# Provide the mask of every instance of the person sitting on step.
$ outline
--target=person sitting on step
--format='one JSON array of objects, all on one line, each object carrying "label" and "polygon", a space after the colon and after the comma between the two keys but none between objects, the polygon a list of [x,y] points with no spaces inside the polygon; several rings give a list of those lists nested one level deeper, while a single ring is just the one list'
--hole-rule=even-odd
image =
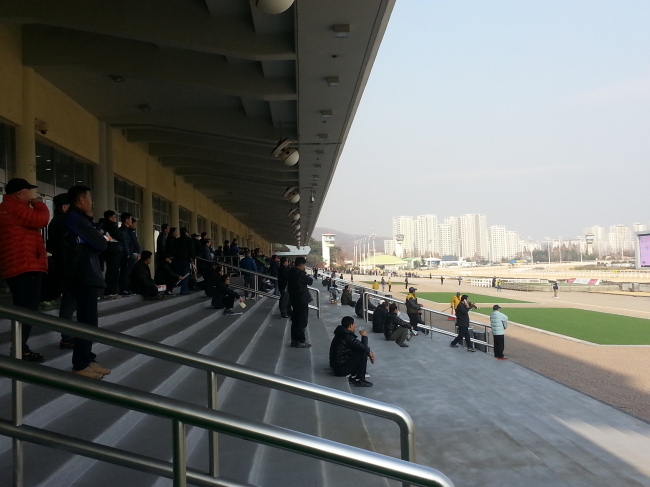
[{"label": "person sitting on step", "polygon": [[224,309],[223,314],[226,315],[234,314],[232,309],[237,298],[241,304],[245,300],[236,292],[229,287],[230,283],[230,276],[226,274],[221,276],[220,280],[213,289],[212,300],[211,304],[214,309]]},{"label": "person sitting on step", "polygon": [[371,387],[373,384],[365,379],[366,375],[367,360],[369,359],[373,364],[375,360],[375,356],[368,346],[368,339],[365,329],[360,329],[361,341],[355,336],[356,326],[353,316],[346,316],[341,320],[341,324],[334,331],[334,337],[331,343],[329,355],[329,360],[330,366],[334,371],[335,375],[340,376],[345,376],[349,375],[349,384],[358,387]]},{"label": "person sitting on step", "polygon": [[130,290],[136,294],[143,295],[145,300],[151,300],[162,299],[164,295],[160,294],[157,286],[151,276],[150,265],[153,255],[151,251],[146,250],[141,253],[141,257],[133,267],[130,278]]}]

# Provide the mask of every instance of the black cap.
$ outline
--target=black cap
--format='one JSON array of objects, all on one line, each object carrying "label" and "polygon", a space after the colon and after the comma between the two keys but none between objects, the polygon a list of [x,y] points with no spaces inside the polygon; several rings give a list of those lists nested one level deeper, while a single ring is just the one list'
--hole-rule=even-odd
[{"label": "black cap", "polygon": [[494,305],[493,308],[493,310],[497,310],[501,308],[499,305]]},{"label": "black cap", "polygon": [[5,194],[13,194],[18,192],[24,189],[34,189],[38,187],[31,184],[24,179],[20,178],[14,178],[9,180],[5,187]]}]

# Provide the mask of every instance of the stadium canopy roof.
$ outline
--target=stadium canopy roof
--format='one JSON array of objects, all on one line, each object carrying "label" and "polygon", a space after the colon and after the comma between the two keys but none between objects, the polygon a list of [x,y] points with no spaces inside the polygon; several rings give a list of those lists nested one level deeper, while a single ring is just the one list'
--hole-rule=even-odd
[{"label": "stadium canopy roof", "polygon": [[[288,0],[91,0],[58,0],[54,1],[4,0],[0,3],[0,23],[23,25],[23,64],[32,68],[100,120],[122,129],[129,141],[147,143],[149,153],[269,242],[296,243],[288,212],[299,207],[302,243],[307,243],[321,209],[394,4],[394,0],[295,0],[287,10],[276,14],[265,13],[265,7]],[[277,142],[288,138],[300,157],[297,165],[287,166],[270,155]],[[282,196],[287,187],[300,187],[301,200],[293,205]]]}]

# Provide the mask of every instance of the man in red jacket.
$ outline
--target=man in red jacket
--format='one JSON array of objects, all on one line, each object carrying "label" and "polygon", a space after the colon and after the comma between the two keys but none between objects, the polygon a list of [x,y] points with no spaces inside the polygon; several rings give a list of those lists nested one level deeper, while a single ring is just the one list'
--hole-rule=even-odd
[{"label": "man in red jacket", "polygon": [[[6,193],[0,206],[0,227],[4,236],[0,239],[0,274],[6,281],[11,291],[14,305],[33,310],[38,310],[40,298],[41,281],[47,272],[47,256],[41,231],[49,222],[49,211],[41,198],[35,196],[33,190],[35,186],[20,178],[14,178],[9,181],[4,189]],[[27,343],[32,326],[24,324],[22,330],[22,359],[41,363],[45,359],[41,354],[31,351]]]}]

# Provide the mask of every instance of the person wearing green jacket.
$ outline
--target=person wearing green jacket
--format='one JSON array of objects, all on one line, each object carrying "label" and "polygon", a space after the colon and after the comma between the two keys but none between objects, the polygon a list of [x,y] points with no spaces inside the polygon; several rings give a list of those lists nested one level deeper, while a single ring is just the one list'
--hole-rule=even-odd
[{"label": "person wearing green jacket", "polygon": [[503,353],[504,349],[504,337],[507,326],[508,317],[503,313],[499,311],[502,308],[498,305],[493,305],[493,311],[490,316],[490,320],[494,342],[494,356],[499,360],[507,360]]}]

